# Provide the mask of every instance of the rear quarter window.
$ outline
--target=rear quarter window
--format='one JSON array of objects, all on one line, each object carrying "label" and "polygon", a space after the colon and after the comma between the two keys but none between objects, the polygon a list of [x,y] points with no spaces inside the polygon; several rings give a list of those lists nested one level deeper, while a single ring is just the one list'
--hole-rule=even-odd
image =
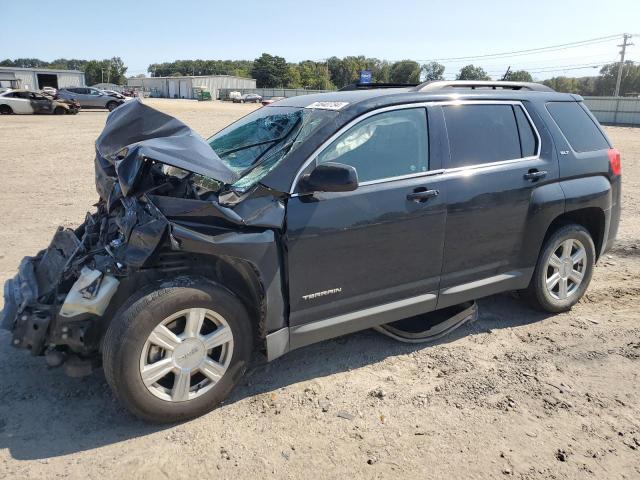
[{"label": "rear quarter window", "polygon": [[566,138],[574,152],[584,152],[600,150],[610,148],[609,144],[601,131],[591,118],[578,102],[549,102],[546,107],[549,113]]}]

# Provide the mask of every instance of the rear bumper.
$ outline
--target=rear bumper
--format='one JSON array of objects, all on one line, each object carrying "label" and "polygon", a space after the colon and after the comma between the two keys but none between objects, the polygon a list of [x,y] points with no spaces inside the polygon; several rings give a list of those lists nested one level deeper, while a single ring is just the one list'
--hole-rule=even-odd
[{"label": "rear bumper", "polygon": [[614,180],[612,182],[612,197],[611,208],[609,214],[608,231],[606,232],[606,236],[603,242],[601,254],[604,254],[610,250],[614,245],[619,227],[621,212],[621,176],[619,176]]}]

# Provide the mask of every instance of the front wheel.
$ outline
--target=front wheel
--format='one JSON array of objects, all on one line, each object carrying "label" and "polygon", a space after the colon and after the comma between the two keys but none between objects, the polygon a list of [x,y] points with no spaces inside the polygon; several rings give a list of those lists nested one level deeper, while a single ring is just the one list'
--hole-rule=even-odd
[{"label": "front wheel", "polygon": [[213,409],[227,396],[246,370],[251,356],[253,343],[251,323],[245,308],[239,300],[223,288],[204,280],[187,282],[179,281],[167,284],[130,302],[116,315],[105,336],[103,361],[106,379],[121,403],[136,416],[151,422],[175,422],[197,417]]},{"label": "front wheel", "polygon": [[13,112],[12,108],[8,105],[0,105],[0,114],[5,115],[12,114]]},{"label": "front wheel", "polygon": [[56,115],[62,115],[66,113],[66,109],[62,107],[59,106],[55,108],[53,112]]},{"label": "front wheel", "polygon": [[531,281],[528,287],[524,292],[525,296],[534,307],[548,312],[557,313],[567,311],[581,299],[590,283],[595,262],[595,246],[590,234],[583,226],[572,224],[560,228],[549,237],[543,246]]},{"label": "front wheel", "polygon": [[106,107],[109,112],[113,111],[113,110],[119,106],[120,105],[116,102],[112,102],[114,101],[107,103]]}]

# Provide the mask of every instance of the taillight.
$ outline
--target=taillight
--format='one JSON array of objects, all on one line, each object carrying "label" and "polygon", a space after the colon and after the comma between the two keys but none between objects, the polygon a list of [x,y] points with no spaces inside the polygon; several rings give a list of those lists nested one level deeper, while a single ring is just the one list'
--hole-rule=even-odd
[{"label": "taillight", "polygon": [[619,151],[614,148],[610,148],[608,152],[610,167],[612,174],[617,176],[621,174],[621,156]]}]

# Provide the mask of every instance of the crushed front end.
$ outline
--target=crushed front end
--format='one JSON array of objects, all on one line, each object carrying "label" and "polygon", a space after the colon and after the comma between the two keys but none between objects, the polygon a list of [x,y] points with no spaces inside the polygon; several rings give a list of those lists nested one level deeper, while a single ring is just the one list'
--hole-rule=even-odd
[{"label": "crushed front end", "polygon": [[131,101],[110,113],[105,129],[96,142],[96,187],[100,198],[93,213],[88,213],[82,225],[75,229],[59,228],[47,248],[33,257],[24,257],[15,277],[4,284],[4,309],[0,314],[0,327],[12,332],[12,346],[29,350],[34,355],[46,354],[50,365],[59,365],[68,358],[85,359],[95,357],[111,317],[128,298],[149,283],[170,275],[222,275],[228,265],[243,262],[250,266],[247,270],[269,276],[270,288],[263,296],[274,304],[272,315],[281,317],[283,309],[279,295],[279,258],[273,231],[281,226],[284,218],[283,201],[267,192],[240,203],[234,194],[226,195],[228,202],[221,202],[220,187],[235,180],[235,175],[224,167],[208,144],[178,120],[145,106],[137,101]]}]

